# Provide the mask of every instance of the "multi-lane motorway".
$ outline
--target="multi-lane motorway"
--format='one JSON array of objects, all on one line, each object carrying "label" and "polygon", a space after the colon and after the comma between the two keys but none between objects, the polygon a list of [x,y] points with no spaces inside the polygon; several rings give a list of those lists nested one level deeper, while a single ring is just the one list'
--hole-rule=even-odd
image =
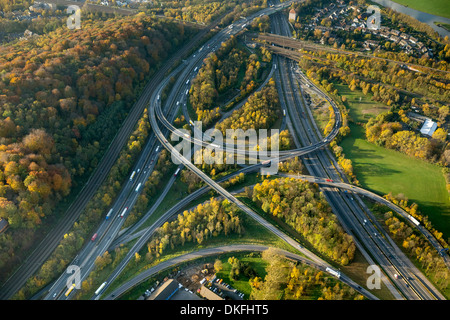
[{"label": "multi-lane motorway", "polygon": [[[373,259],[376,264],[381,266],[384,272],[401,292],[406,299],[443,299],[439,291],[433,288],[429,282],[410,262],[392,241],[388,241],[389,237],[383,230],[372,223],[375,219],[370,211],[358,196],[342,192],[335,188],[322,187],[323,193],[346,231],[353,236],[359,249],[369,260]],[[292,61],[279,56],[280,65],[279,69],[282,91],[286,97],[289,117],[288,126],[297,145],[309,145],[321,139],[321,134],[314,121],[309,108],[305,107],[302,89],[294,79],[296,66]],[[328,149],[318,150],[302,157],[302,161],[309,172],[315,176],[337,181],[346,180],[345,176],[342,172]],[[273,15],[272,21],[276,33],[286,36],[292,35],[286,17],[279,15]],[[307,86],[322,96],[335,108],[334,102],[310,82]],[[400,275],[403,281],[396,281],[396,276]],[[388,284],[386,278],[384,283]]]},{"label": "multi-lane motorway", "polygon": [[[158,150],[157,142],[152,134],[134,170],[135,174],[126,184],[112,209],[113,213],[111,218],[104,221],[97,231],[97,238],[93,241],[85,246],[82,251],[71,264],[80,266],[81,274],[81,282],[87,277],[94,266],[96,257],[101,255],[111,246],[112,242],[120,229],[127,214],[134,204],[136,200],[140,190],[135,191],[138,184],[143,185],[150,174],[156,161]],[[234,34],[241,30],[243,25],[251,20],[246,18],[236,25],[234,30],[230,28],[214,37],[188,59],[161,82],[153,92],[152,96],[155,102],[161,107],[161,103],[160,99],[162,90],[167,84],[172,76],[179,74],[181,69],[181,75],[178,76],[178,81],[174,86],[180,95],[179,100],[175,100],[179,95],[169,95],[166,105],[168,107],[163,111],[160,107],[161,117],[168,123],[172,123],[180,103],[185,103],[186,97],[185,91],[189,88],[189,81],[194,75],[193,69],[201,66],[204,58],[210,52],[217,49],[220,44]],[[66,280],[73,275],[69,274],[62,274],[58,280],[54,283],[45,298],[48,299],[67,299],[64,294],[66,287]],[[270,14],[288,5],[288,2],[282,6],[264,9],[257,15],[266,14]],[[140,243],[145,243],[147,237],[142,237],[141,241],[138,241],[135,247],[138,248]],[[165,129],[159,132],[164,138],[167,134],[167,130]],[[157,222],[163,223],[167,217],[165,216]],[[127,258],[121,264],[124,268],[127,263]],[[122,270],[119,266],[117,274]],[[115,278],[113,275],[111,279]]]},{"label": "multi-lane motorway", "polygon": [[[382,265],[384,272],[388,274],[391,280],[399,276],[405,281],[397,281],[396,285],[407,299],[441,299],[442,295],[435,289],[431,285],[428,281],[408,260],[395,245],[392,241],[385,241],[385,237],[389,239],[386,234],[371,223],[367,223],[367,219],[374,220],[369,210],[359,198],[355,201],[352,196],[341,194],[336,190],[325,188],[325,192],[328,199],[347,231],[356,236],[363,243],[364,247],[359,245],[360,250],[364,251],[368,249],[371,255],[376,257],[376,261]],[[294,109],[289,110],[296,124],[303,124],[300,126],[296,125],[293,131],[291,126],[291,132],[296,132],[303,145],[307,144],[312,145],[314,141],[314,130],[318,131],[307,123],[307,119],[299,116],[299,112],[295,109],[296,105],[301,107],[303,103],[299,101],[298,89],[293,88],[291,71],[289,71],[281,76],[282,80],[289,79],[291,90],[286,88],[286,82],[283,92],[289,93],[292,101],[287,105]],[[303,159],[308,169],[316,175],[339,180],[344,176],[338,169],[337,164],[332,160],[332,156],[326,151],[319,150],[316,143],[313,148],[318,152],[311,152]],[[286,68],[287,62],[283,60],[279,70],[289,70],[293,67]],[[165,123],[162,115],[156,108],[160,121]],[[165,147],[172,148],[165,140]],[[298,132],[298,128],[303,128],[304,132]],[[201,178],[206,180],[201,174],[196,172]],[[170,126],[165,124],[168,129],[174,130]],[[275,26],[280,25],[284,24],[275,22]],[[353,217],[349,217],[347,213],[352,213]],[[338,124],[340,119],[336,116]],[[334,104],[329,98],[329,103]],[[302,111],[303,116],[306,111]],[[305,144],[305,139],[309,140]],[[187,167],[191,168],[186,162]],[[191,169],[195,171],[196,167]],[[225,196],[222,192],[218,192]]]},{"label": "multi-lane motorway", "polygon": [[[353,202],[353,198],[348,199],[346,195],[340,195],[340,198],[336,197],[336,190],[327,190],[327,196],[334,209],[339,208],[339,217],[349,233],[357,235],[360,240],[362,239],[365,247],[369,249],[370,253],[375,256],[377,261],[381,261],[384,270],[393,280],[396,275],[400,274],[404,280],[396,283],[396,285],[407,299],[429,299],[442,298],[438,291],[433,288],[425,278],[420,276],[420,272],[411,265],[407,266],[408,261],[395,246],[392,242],[386,242],[381,234],[377,235],[378,230],[370,223],[365,223],[365,229],[361,226],[370,214],[362,202],[358,205]],[[252,211],[245,207],[240,202],[218,185],[186,159],[182,157],[172,145],[159,134],[157,135],[164,147],[171,151],[172,154],[176,154],[179,161],[195,173],[212,188],[224,197],[233,202],[241,209],[248,214],[258,220]],[[338,172],[334,172],[333,165],[325,164],[325,156],[316,144],[317,156],[321,158],[322,163],[315,163],[308,158],[303,160],[307,163],[307,168],[315,173],[319,176],[330,176],[335,179],[341,178]],[[150,117],[152,126],[157,133],[158,123],[156,117],[169,129],[175,131],[164,119],[164,116],[156,104],[156,115],[151,112]],[[310,137],[310,145],[314,142],[311,129],[309,128],[297,136],[304,141],[304,137]],[[301,104],[294,99],[299,99],[297,94],[292,94],[295,103],[287,103],[290,107]],[[305,123],[306,119],[299,118],[297,113],[296,123],[303,123],[303,129],[307,126]],[[281,76],[282,79],[289,79],[292,83],[292,75],[290,74]],[[346,215],[350,210],[357,219],[351,219]],[[289,111],[295,113],[295,108]],[[277,234],[277,231],[267,228]],[[326,170],[320,171],[320,167]],[[286,235],[278,235],[284,238]],[[360,246],[361,251],[365,249]],[[355,220],[360,222],[355,224]]]},{"label": "multi-lane motorway", "polygon": [[[93,235],[91,239],[71,263],[71,265],[79,266],[81,274],[80,280],[84,280],[89,274],[95,265],[95,260],[98,256],[102,256],[109,248],[121,229],[124,222],[127,216],[136,202],[145,183],[151,174],[157,162],[161,147],[158,143],[153,134],[151,134],[143,150],[141,155],[136,163],[130,176],[126,181],[114,203],[109,210],[105,218]],[[44,299],[66,298],[62,295],[66,286],[67,279],[73,275],[64,273],[54,283]],[[173,71],[175,73],[180,71],[184,66],[181,65]],[[167,78],[161,83],[166,85],[170,78]],[[174,116],[172,113],[172,122]]]},{"label": "multi-lane motorway", "polygon": [[[194,55],[179,77],[172,91],[176,94],[171,94],[167,105],[174,105],[178,106],[180,103],[184,105],[187,98],[186,90],[190,88],[190,81],[195,74],[192,70],[198,69],[201,64],[203,58],[207,53],[208,49],[215,50],[219,42],[224,41],[228,36],[220,37],[220,33],[217,38],[206,44],[202,47],[201,51],[197,52],[197,57]],[[218,191],[221,195],[237,204],[242,210],[261,222],[266,225],[268,229],[282,237],[286,237],[264,221],[227,192],[194,166],[190,161],[182,157],[178,154],[178,160],[198,175],[211,187]],[[151,125],[162,145],[174,154],[178,153],[167,140],[163,132],[159,130],[157,118],[170,130],[176,132],[175,128],[170,125],[171,120],[167,121],[163,111],[162,110],[158,92],[153,95],[153,104],[156,108],[150,108],[156,112],[150,112],[150,117]],[[127,263],[125,259],[115,272],[116,275],[111,276],[107,282],[111,283],[123,269]],[[231,30],[237,30],[249,20],[245,19],[241,24],[237,23],[231,28],[223,33],[230,35],[232,34]],[[143,245],[145,241],[138,242],[129,254],[130,260],[135,251]],[[286,154],[287,156],[303,154],[297,150]],[[288,237],[285,239],[295,247],[297,243]],[[316,145],[312,148],[317,151],[322,145]],[[169,108],[173,112],[168,116],[172,115],[175,109]],[[412,294],[409,298],[416,298]],[[328,141],[321,141],[325,144]],[[142,240],[148,237],[141,237]],[[197,141],[197,143],[202,143],[202,141]],[[317,259],[313,255],[312,259]],[[160,223],[164,222],[163,218]]]},{"label": "multi-lane motorway", "polygon": [[96,169],[87,182],[61,220],[49,233],[30,255],[26,259],[10,278],[6,281],[0,289],[0,299],[8,299],[13,296],[38,269],[45,261],[55,249],[63,237],[70,229],[79,216],[107,176],[123,147],[128,140],[138,120],[141,116],[145,108],[148,104],[149,98],[153,91],[163,80],[170,69],[193,49],[209,31],[217,26],[219,19],[203,29],[169,59],[146,85],[140,97],[130,111],[126,119],[114,138]]},{"label": "multi-lane motorway", "polygon": [[[327,263],[302,247],[295,241],[256,214],[180,154],[167,139],[169,131],[185,139],[184,134],[178,131],[171,125],[180,107],[184,107],[187,100],[187,93],[192,80],[207,54],[217,49],[221,43],[242,30],[254,18],[261,15],[273,15],[272,24],[276,33],[289,35],[288,25],[283,17],[278,17],[276,12],[288,6],[290,1],[263,10],[246,18],[240,20],[216,34],[188,59],[168,76],[161,80],[146,98],[149,103],[149,117],[153,132],[133,170],[133,174],[125,184],[105,220],[100,225],[93,240],[87,243],[72,263],[80,267],[82,280],[86,278],[94,267],[95,259],[117,243],[114,239],[123,239],[138,227],[132,228],[121,238],[117,236],[126,215],[132,208],[145,182],[151,173],[162,147],[166,148],[182,164],[199,176],[208,186],[194,192],[164,214],[150,227],[141,232],[137,241],[106,282],[103,291],[117,278],[132,258],[145,244],[156,229],[191,201],[211,188],[225,198],[234,203],[243,211],[302,253],[308,260],[317,265],[326,268]],[[332,100],[325,96],[336,112],[336,124],[329,136],[322,138],[302,97],[302,79],[298,79],[298,72],[292,62],[284,58],[274,57],[276,82],[281,98],[282,107],[287,116],[284,120],[293,135],[297,145],[296,149],[280,153],[279,161],[300,155],[309,172],[313,175],[310,179],[331,184],[322,188],[330,204],[346,230],[355,237],[358,247],[371,263],[381,265],[385,275],[382,280],[395,292],[400,291],[401,295],[395,293],[398,298],[415,299],[443,299],[443,297],[401,252],[376,223],[370,212],[356,194],[339,191],[336,187],[346,187],[353,192],[365,192],[347,184],[339,185],[335,183],[346,180],[328,149],[322,150],[338,133],[341,122],[339,110]],[[63,274],[53,284],[44,299],[68,299],[65,294],[68,274]],[[177,75],[177,80],[163,108],[160,97],[163,89],[173,75]],[[176,177],[171,178],[158,202],[165,196]],[[259,169],[260,164],[241,169],[240,172],[249,172]],[[189,139],[195,144],[204,145],[203,140]],[[402,276],[400,281],[393,280],[396,273]],[[321,91],[311,85],[311,89],[322,95]],[[156,205],[149,211],[150,215],[156,209]],[[101,293],[92,298],[100,299]],[[224,150],[231,146],[223,145]],[[234,150],[238,153],[245,150]]]}]

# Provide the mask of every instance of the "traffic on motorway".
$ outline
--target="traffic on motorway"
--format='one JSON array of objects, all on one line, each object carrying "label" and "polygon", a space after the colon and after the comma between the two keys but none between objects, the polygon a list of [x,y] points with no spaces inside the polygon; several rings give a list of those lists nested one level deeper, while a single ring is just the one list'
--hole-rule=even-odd
[{"label": "traffic on motorway", "polygon": [[[173,70],[157,85],[148,101],[150,125],[153,131],[118,196],[105,215],[104,219],[70,265],[78,268],[80,282],[86,279],[94,269],[96,259],[115,246],[131,239],[143,221],[151,215],[164,198],[184,167],[195,173],[207,186],[187,196],[148,227],[137,235],[138,239],[114,271],[96,290],[92,299],[98,300],[124,269],[160,226],[192,201],[211,189],[231,202],[271,232],[301,253],[304,261],[343,281],[351,284],[354,288],[372,299],[376,298],[353,282],[347,275],[338,270],[267,221],[225,189],[218,183],[242,172],[253,172],[274,162],[278,163],[294,157],[301,157],[310,175],[287,176],[318,183],[345,229],[358,240],[358,247],[371,262],[383,266],[383,281],[403,299],[444,299],[442,295],[421,273],[380,228],[359,195],[381,202],[405,217],[428,238],[436,250],[443,250],[439,243],[417,220],[395,205],[371,192],[354,186],[343,180],[333,157],[325,147],[336,137],[342,125],[342,118],[339,108],[332,99],[299,72],[292,60],[274,55],[274,62],[270,76],[274,76],[277,87],[282,94],[283,126],[295,133],[296,149],[280,151],[278,157],[269,161],[259,159],[259,163],[245,166],[240,170],[218,181],[214,181],[174,147],[168,140],[170,136],[176,136],[199,147],[210,145],[203,132],[198,133],[202,139],[185,135],[172,124],[181,110],[195,133],[197,129],[189,117],[186,107],[190,86],[208,54],[217,50],[223,42],[242,31],[254,19],[263,15],[271,16],[274,33],[287,36],[291,33],[286,17],[277,13],[291,5],[292,0],[274,5],[239,20],[218,32]],[[126,217],[132,210],[146,182],[154,170],[159,154],[164,147],[180,163],[155,204],[137,224],[125,230],[122,229]],[[322,137],[303,98],[305,88],[318,94],[330,104],[335,113],[335,124],[328,136]],[[80,287],[70,283],[74,274],[65,272],[46,289],[42,297],[46,300],[70,300]],[[258,153],[224,143],[214,146],[253,158],[258,158]],[[161,99],[162,92],[173,76],[178,77],[163,105]],[[448,258],[444,257],[448,266]]]}]

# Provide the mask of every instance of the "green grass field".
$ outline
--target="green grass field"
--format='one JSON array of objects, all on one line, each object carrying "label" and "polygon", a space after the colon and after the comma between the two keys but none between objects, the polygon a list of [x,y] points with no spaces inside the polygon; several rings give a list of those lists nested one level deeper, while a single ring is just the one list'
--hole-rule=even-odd
[{"label": "green grass field", "polygon": [[352,160],[355,174],[363,187],[382,195],[392,192],[394,195],[402,193],[409,199],[409,203],[416,202],[424,215],[428,215],[434,226],[440,231],[444,233],[444,240],[450,236],[450,203],[445,181],[440,167],[417,159],[412,158],[398,152],[380,147],[366,141],[363,128],[351,123],[351,134],[342,141],[341,145],[347,158]]},{"label": "green grass field", "polygon": [[443,17],[450,18],[450,6],[448,0],[431,0],[427,1],[419,0],[392,0],[395,2],[413,9],[424,12]]},{"label": "green grass field", "polygon": [[356,122],[367,122],[370,118],[375,117],[379,114],[383,112],[387,111],[391,108],[383,104],[375,102],[371,100],[371,96],[365,96],[360,90],[351,91],[347,85],[337,84],[339,83],[334,83],[335,88],[337,89],[340,95],[345,97],[347,101],[343,103],[349,111],[349,115],[352,120]]},{"label": "green grass field", "polygon": [[[241,292],[245,293],[245,299],[248,299],[251,293],[252,289],[249,282],[249,278],[243,275],[240,275],[237,280],[232,280],[230,277],[231,266],[227,258],[221,259],[223,265],[223,269],[217,273],[217,277],[222,279],[236,289]],[[226,255],[229,256],[233,256],[240,260],[240,261],[244,263],[248,263],[250,267],[254,269],[257,275],[263,279],[266,274],[266,269],[267,263],[261,258],[259,254],[251,258],[247,253],[238,253]]]},{"label": "green grass field", "polygon": [[[395,195],[402,193],[409,199],[409,203],[416,202],[424,215],[428,215],[433,225],[438,230],[444,233],[444,239],[450,238],[450,204],[449,195],[446,189],[446,183],[440,167],[405,155],[399,152],[380,147],[366,141],[364,129],[354,123],[350,123],[351,133],[340,144],[346,157],[353,162],[354,172],[363,187],[381,195],[391,192]],[[365,123],[372,117],[389,110],[388,106],[372,101],[370,96],[364,96],[360,90],[352,91],[345,85],[333,83],[340,96],[344,96],[348,99],[344,104],[349,111],[350,118],[355,122]]]}]

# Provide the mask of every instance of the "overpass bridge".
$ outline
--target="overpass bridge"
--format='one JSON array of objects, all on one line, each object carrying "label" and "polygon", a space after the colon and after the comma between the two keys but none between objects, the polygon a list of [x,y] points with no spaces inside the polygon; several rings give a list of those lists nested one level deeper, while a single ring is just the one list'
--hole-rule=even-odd
[{"label": "overpass bridge", "polygon": [[252,33],[250,37],[257,45],[264,46],[272,52],[272,53],[277,54],[296,60],[302,57],[304,50],[325,51],[336,54],[342,54],[355,56],[367,59],[375,59],[382,60],[389,63],[394,63],[403,66],[413,67],[416,70],[426,73],[430,71],[448,74],[450,71],[442,70],[426,66],[419,65],[376,56],[371,54],[356,51],[352,51],[339,48],[334,48],[330,46],[316,44],[311,42],[279,35],[267,33]]}]

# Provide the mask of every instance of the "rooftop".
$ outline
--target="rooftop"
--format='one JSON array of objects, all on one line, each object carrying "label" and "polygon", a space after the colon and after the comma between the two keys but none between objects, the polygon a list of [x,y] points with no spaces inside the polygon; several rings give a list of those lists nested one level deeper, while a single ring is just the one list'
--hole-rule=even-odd
[{"label": "rooftop", "polygon": [[423,135],[427,135],[431,137],[436,129],[437,129],[437,124],[433,121],[430,119],[426,119],[420,131]]},{"label": "rooftop", "polygon": [[147,299],[148,300],[169,300],[174,293],[176,293],[179,289],[179,284],[176,280],[172,279],[170,279],[165,282],[150,295]]}]

